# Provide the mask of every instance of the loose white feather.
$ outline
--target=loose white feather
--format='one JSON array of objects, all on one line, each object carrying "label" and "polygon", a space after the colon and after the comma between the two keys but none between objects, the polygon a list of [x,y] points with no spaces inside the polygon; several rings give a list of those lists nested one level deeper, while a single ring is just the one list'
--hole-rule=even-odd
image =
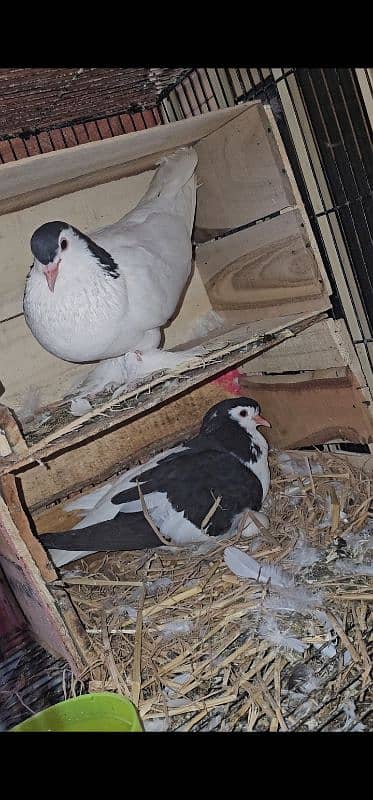
[{"label": "loose white feather", "polygon": [[70,406],[70,413],[75,416],[82,416],[92,410],[92,407],[90,403],[87,399],[77,397],[77,398],[72,399]]},{"label": "loose white feather", "polygon": [[273,616],[264,620],[259,627],[259,635],[275,646],[287,650],[291,650],[303,654],[308,646],[297,638],[291,635],[290,631],[285,629],[281,629]]},{"label": "loose white feather", "polygon": [[259,562],[243,551],[235,547],[229,547],[224,550],[224,561],[230,570],[239,577],[266,583],[270,580],[272,584],[276,586],[286,587],[292,585],[292,578],[280,568],[270,564]]},{"label": "loose white feather", "polygon": [[300,532],[295,546],[287,558],[287,561],[301,569],[305,567],[310,566],[319,561],[323,554],[321,549],[312,547],[308,544],[304,532]]}]

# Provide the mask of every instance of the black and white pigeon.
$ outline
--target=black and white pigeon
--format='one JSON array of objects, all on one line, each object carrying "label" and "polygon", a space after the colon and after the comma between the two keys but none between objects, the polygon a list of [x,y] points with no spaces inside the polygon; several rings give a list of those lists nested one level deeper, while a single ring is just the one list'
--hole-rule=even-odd
[{"label": "black and white pigeon", "polygon": [[101,362],[84,383],[85,394],[94,394],[103,389],[136,381],[149,372],[171,367],[197,354],[197,349],[177,353],[160,350],[161,330],[174,313],[191,271],[192,247],[191,239],[196,203],[196,176],[197,154],[192,147],[178,149],[174,154],[162,158],[146,193],[135,208],[114,224],[100,229],[88,236],[71,224],[60,221],[46,222],[33,233],[31,244],[34,261],[26,281],[23,304],[26,323],[41,346],[59,358],[76,363]]},{"label": "black and white pigeon", "polygon": [[[138,489],[140,487],[147,510],[163,537],[172,544],[181,545],[208,541],[211,536],[219,536],[235,529],[242,514],[249,510],[259,511],[269,489],[268,443],[256,427],[263,425],[270,427],[270,423],[262,417],[258,403],[246,396],[222,401],[210,409],[204,417],[199,435],[187,442],[157,455],[148,462],[125,472],[114,481],[66,506],[65,510],[86,509],[88,513],[71,531],[42,534],[41,540],[56,565],[60,566],[96,551],[121,550],[137,550],[162,546],[162,542],[144,516]],[[205,528],[203,523],[215,500],[220,497],[220,502]]]}]

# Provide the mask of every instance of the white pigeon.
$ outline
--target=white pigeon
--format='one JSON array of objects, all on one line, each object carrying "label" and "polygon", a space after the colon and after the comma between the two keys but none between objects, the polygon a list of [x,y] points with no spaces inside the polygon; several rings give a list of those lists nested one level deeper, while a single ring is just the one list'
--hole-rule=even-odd
[{"label": "white pigeon", "polygon": [[267,442],[257,428],[271,425],[262,415],[257,401],[247,397],[237,397],[222,401],[211,408],[204,417],[199,435],[187,442],[155,456],[150,461],[126,471],[111,482],[66,506],[66,510],[83,509],[87,512],[82,520],[70,531],[42,534],[41,539],[57,567],[95,551],[118,550],[134,550],[161,546],[162,542],[144,516],[138,489],[140,485],[146,507],[162,536],[172,544],[183,545],[195,542],[207,543],[211,537],[224,535],[234,529],[247,510],[259,511],[269,489],[270,479]]},{"label": "white pigeon", "polygon": [[181,148],[172,155],[162,158],[145,195],[135,208],[118,221],[87,236],[72,225],[61,221],[46,222],[34,232],[30,242],[34,260],[26,281],[23,304],[26,323],[42,347],[59,358],[75,363],[102,362],[84,382],[85,394],[93,394],[105,388],[121,385],[163,368],[170,368],[202,351],[198,348],[177,353],[160,350],[161,330],[174,313],[191,271],[192,248],[191,237],[195,214],[197,154],[193,148]]}]

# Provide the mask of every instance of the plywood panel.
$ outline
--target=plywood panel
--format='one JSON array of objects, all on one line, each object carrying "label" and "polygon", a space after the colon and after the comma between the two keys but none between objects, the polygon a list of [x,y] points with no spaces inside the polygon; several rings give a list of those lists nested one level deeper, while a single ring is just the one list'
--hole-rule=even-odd
[{"label": "plywood panel", "polygon": [[360,387],[360,382],[348,367],[336,370],[312,371],[295,376],[290,375],[282,376],[245,377],[240,380],[242,391],[258,400],[261,406],[263,415],[271,421],[273,427],[268,430],[268,439],[273,447],[284,448],[294,448],[340,440],[364,444],[373,442],[373,417],[364,392]]},{"label": "plywood panel", "polygon": [[47,153],[27,159],[2,165],[0,193],[0,214],[16,210],[60,196],[69,192],[78,190],[154,168],[157,161],[162,154],[192,143],[223,126],[236,117],[250,113],[257,103],[248,103],[238,107],[226,109],[163,126],[157,126],[147,130],[130,133],[112,138],[80,145],[79,147]]},{"label": "plywood panel", "polygon": [[71,638],[62,618],[25,544],[19,535],[3,499],[0,496],[0,562],[12,590],[36,637],[49,651],[67,660],[75,671],[79,672],[85,665],[83,653],[78,650],[76,645]]},{"label": "plywood panel", "polygon": [[298,211],[290,211],[274,218],[211,242],[199,246],[197,250],[197,263],[213,308],[219,311],[245,311],[248,319],[258,319],[267,316],[290,313],[302,302],[307,301],[309,309],[313,308],[312,302],[325,298],[324,307],[329,307],[329,302],[313,251],[305,234]]},{"label": "plywood panel", "polygon": [[164,330],[165,348],[170,349],[195,338],[194,330],[199,320],[213,310],[206,290],[203,283],[198,267],[194,263],[192,277],[185,294],[183,296],[171,323]]},{"label": "plywood panel", "polygon": [[279,325],[267,320],[233,329],[206,338],[203,365],[198,362],[194,367],[186,361],[177,368],[177,372],[165,371],[144,382],[142,386],[97,404],[83,416],[71,420],[68,402],[54,404],[48,419],[30,433],[28,451],[24,454],[11,454],[0,459],[1,475],[37,460],[45,459],[53,453],[67,448],[83,440],[100,434],[104,431],[117,426],[149,411],[156,406],[169,401],[177,395],[186,393],[195,385],[205,383],[208,379],[244,362],[300,332],[320,319],[320,315],[313,312],[291,319],[284,317]]},{"label": "plywood panel", "polygon": [[69,222],[87,233],[114,222],[135,207],[147,189],[153,173],[149,171],[133,177],[111,182],[110,187],[104,184],[73,193],[15,212],[0,217],[0,247],[1,251],[0,270],[1,295],[0,300],[0,320],[7,319],[22,312],[22,304],[25,280],[33,259],[30,248],[30,239],[36,228],[47,221],[58,220]]},{"label": "plywood panel", "polygon": [[196,241],[202,241],[213,237],[217,231],[229,230],[271,214],[294,203],[294,197],[282,163],[274,153],[276,146],[273,139],[272,129],[260,104],[251,109],[250,113],[233,120],[228,124],[197,143],[196,148],[199,158],[198,174],[201,185],[199,189],[199,203],[196,215]]},{"label": "plywood panel", "polygon": [[[353,370],[356,376],[360,374],[359,367],[344,320],[338,320],[326,319],[316,324],[294,338],[290,339],[264,354],[248,362],[242,369],[249,375],[262,372],[273,374],[298,371],[337,368],[353,364]],[[363,384],[365,382],[361,374]]]}]

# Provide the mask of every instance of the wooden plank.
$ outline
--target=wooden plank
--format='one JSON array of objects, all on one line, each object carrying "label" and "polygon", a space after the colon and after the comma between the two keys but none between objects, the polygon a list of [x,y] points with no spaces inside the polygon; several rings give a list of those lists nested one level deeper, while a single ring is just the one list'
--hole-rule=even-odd
[{"label": "wooden plank", "polygon": [[290,339],[264,354],[252,360],[243,366],[243,371],[249,375],[263,372],[271,374],[300,371],[335,368],[351,365],[356,376],[361,374],[352,343],[344,320],[325,319],[299,334],[295,339]]},{"label": "wooden plank", "polygon": [[86,667],[87,662],[82,651],[78,649],[70,634],[54,601],[43,580],[39,571],[28,550],[26,545],[20,536],[3,499],[0,496],[0,563],[12,590],[22,610],[32,629],[35,636],[48,651],[65,659],[69,663],[77,675]]},{"label": "wooden plank", "polygon": [[294,198],[289,181],[273,151],[273,132],[260,104],[251,108],[250,112],[212,133],[196,144],[199,159],[198,176],[200,182],[195,227],[195,238],[197,242],[209,240],[219,232],[232,229],[269,215],[294,203]]},{"label": "wooden plank", "polygon": [[193,386],[204,382],[213,376],[241,363],[295,335],[319,319],[319,315],[312,313],[290,320],[284,317],[281,324],[276,326],[265,320],[250,326],[245,325],[215,337],[211,337],[206,344],[207,351],[202,368],[198,366],[192,367],[188,364],[179,367],[176,373],[167,371],[138,388],[101,404],[83,416],[75,419],[67,424],[61,423],[61,414],[64,410],[59,406],[54,420],[55,424],[48,434],[40,437],[39,441],[29,447],[28,455],[20,458],[12,455],[0,459],[0,474],[4,474],[57,452],[139,415],[179,394],[183,394]]},{"label": "wooden plank", "polygon": [[107,185],[103,184],[50,200],[19,211],[0,216],[0,234],[1,248],[0,277],[1,288],[0,307],[0,321],[21,313],[25,280],[32,261],[30,246],[30,240],[33,233],[40,225],[49,220],[63,220],[72,223],[84,232],[88,233],[116,221],[122,216],[135,207],[147,189],[153,174],[149,171],[132,177],[111,182],[109,192]]},{"label": "wooden plank", "polygon": [[212,306],[217,311],[244,311],[246,320],[254,320],[298,311],[299,304],[304,308],[313,309],[316,302],[316,308],[326,308],[330,305],[326,288],[318,270],[318,265],[313,251],[302,227],[302,220],[298,211],[291,210],[274,218],[211,242],[199,246],[197,250],[197,264]]},{"label": "wooden plank", "polygon": [[279,131],[270,105],[264,105],[262,113],[266,115],[268,121],[271,126],[273,137],[270,141],[283,168],[286,172],[291,188],[295,203],[302,219],[302,224],[307,238],[313,251],[321,278],[325,286],[325,290],[329,295],[333,293],[316,240],[311,224],[305,209],[297,183],[288,158],[284,143]]},{"label": "wooden plank", "polygon": [[249,114],[257,103],[253,102],[195,117],[183,121],[94,142],[83,144],[78,147],[47,153],[25,160],[10,162],[2,166],[2,177],[0,191],[0,214],[21,209],[78,190],[154,168],[161,155],[177,148],[191,144],[228,123],[235,118]]},{"label": "wooden plank", "polygon": [[246,376],[239,379],[242,391],[256,398],[260,403],[263,413],[271,422],[272,428],[268,430],[268,440],[273,447],[284,448],[294,448],[326,443],[335,440],[343,440],[356,443],[367,444],[373,442],[373,417],[370,408],[366,403],[366,396],[360,387],[360,383],[349,367],[336,370],[334,369],[304,373],[298,375],[250,377]]},{"label": "wooden plank", "polygon": [[10,514],[19,534],[21,537],[39,570],[42,578],[46,581],[51,581],[57,579],[57,574],[45,551],[41,546],[39,541],[33,534],[30,527],[29,521],[22,506],[16,483],[16,479],[12,474],[0,476],[0,489],[3,499],[6,503]]},{"label": "wooden plank", "polygon": [[6,579],[2,569],[0,567],[0,658],[2,655],[2,645],[4,642],[4,638],[17,631],[25,627],[26,621],[18,605]]},{"label": "wooden plank", "polygon": [[0,427],[1,437],[0,444],[1,448],[0,453],[1,456],[6,455],[11,452],[21,456],[27,451],[27,446],[20,429],[10,410],[5,405],[0,405]]}]

